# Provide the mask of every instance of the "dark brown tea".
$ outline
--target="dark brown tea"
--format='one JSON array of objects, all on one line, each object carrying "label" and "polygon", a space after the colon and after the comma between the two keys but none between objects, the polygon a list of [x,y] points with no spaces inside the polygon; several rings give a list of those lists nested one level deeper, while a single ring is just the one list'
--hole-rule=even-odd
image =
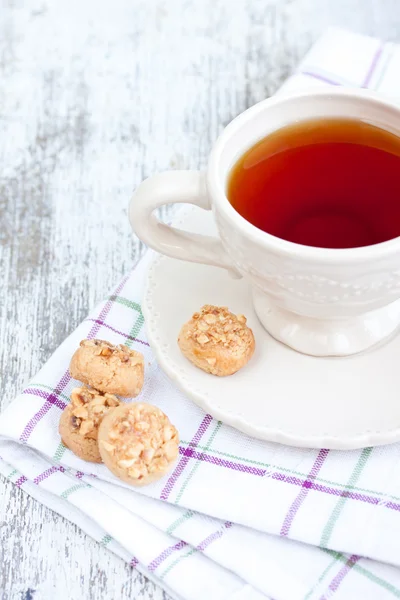
[{"label": "dark brown tea", "polygon": [[228,184],[227,195],[233,207],[248,221],[260,229],[283,239],[305,245],[328,248],[351,248],[376,244],[400,236],[400,138],[379,128],[366,123],[343,119],[307,121],[283,128],[260,141],[243,155],[232,170]]}]

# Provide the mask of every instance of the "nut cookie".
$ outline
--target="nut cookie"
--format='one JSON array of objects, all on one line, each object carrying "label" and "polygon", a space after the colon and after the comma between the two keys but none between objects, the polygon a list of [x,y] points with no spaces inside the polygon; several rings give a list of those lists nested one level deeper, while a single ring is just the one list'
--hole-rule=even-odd
[{"label": "nut cookie", "polygon": [[252,330],[246,324],[246,318],[242,315],[234,315],[225,307],[219,307],[211,305],[204,305],[200,312],[194,313],[191,319],[183,325],[178,338],[178,344],[184,356],[199,368],[211,374],[219,376],[225,376],[233,374],[247,364],[255,351],[255,342]]},{"label": "nut cookie", "polygon": [[71,407],[69,406],[62,412],[59,424],[59,432],[62,443],[74,453],[78,457],[86,461],[97,463],[101,463],[102,461],[99,451],[97,441],[91,438],[86,438],[79,433],[72,425],[72,421],[73,419]]},{"label": "nut cookie", "polygon": [[84,460],[92,462],[101,462],[101,457],[98,448],[97,442],[99,425],[105,414],[110,410],[120,405],[120,401],[114,396],[110,394],[104,394],[88,388],[75,388],[71,393],[71,403],[63,412],[60,419],[59,427],[59,431],[63,444],[71,450],[76,455]]},{"label": "nut cookie", "polygon": [[133,403],[119,406],[104,417],[99,429],[98,443],[101,456],[105,464],[111,472],[122,480],[134,486],[141,486],[146,485],[160,478],[169,471],[178,456],[179,446],[178,432],[170,422],[167,416],[157,407],[143,403]]},{"label": "nut cookie", "polygon": [[103,340],[86,340],[81,341],[80,346],[72,357],[69,370],[72,377],[100,391],[125,397],[136,397],[142,389],[144,378],[144,359],[142,354],[131,349],[124,345],[115,345]]}]

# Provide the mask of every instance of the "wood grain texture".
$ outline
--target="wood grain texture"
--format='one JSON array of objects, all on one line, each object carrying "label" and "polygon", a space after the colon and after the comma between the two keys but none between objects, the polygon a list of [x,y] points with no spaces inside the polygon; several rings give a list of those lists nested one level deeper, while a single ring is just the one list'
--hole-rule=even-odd
[{"label": "wood grain texture", "polygon": [[[204,167],[210,147],[222,127],[245,108],[273,93],[322,31],[329,25],[337,25],[400,42],[400,8],[397,0],[89,0],[0,0],[0,214],[0,336],[1,400],[4,407],[87,312],[129,268],[142,252],[141,244],[131,235],[125,211],[132,189],[146,176],[163,169]],[[4,479],[0,483],[0,599],[5,600],[124,599],[167,600],[166,594],[65,520],[37,503]]]}]

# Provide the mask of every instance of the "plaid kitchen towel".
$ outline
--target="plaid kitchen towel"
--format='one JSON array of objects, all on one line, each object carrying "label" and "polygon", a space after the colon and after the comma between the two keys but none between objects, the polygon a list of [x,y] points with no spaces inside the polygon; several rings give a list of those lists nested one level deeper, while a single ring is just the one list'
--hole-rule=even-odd
[{"label": "plaid kitchen towel", "polygon": [[[175,598],[187,600],[273,600],[372,599],[400,598],[400,444],[348,452],[291,448],[256,440],[216,421],[183,396],[157,366],[147,343],[140,303],[146,270],[153,255],[150,251],[137,267],[129,274],[58,349],[32,381],[0,417],[0,472],[22,489],[67,518],[165,588]],[[180,456],[169,476],[139,491],[126,487],[102,465],[84,463],[62,446],[56,429],[61,412],[68,403],[71,390],[76,384],[68,374],[68,363],[81,338],[103,337],[114,343],[124,343],[144,353],[148,366],[141,400],[153,403],[166,412],[179,430],[181,438]],[[400,99],[400,47],[339,30],[330,30],[310,51],[297,72],[283,85],[284,92],[313,86],[340,85],[367,87]]]}]

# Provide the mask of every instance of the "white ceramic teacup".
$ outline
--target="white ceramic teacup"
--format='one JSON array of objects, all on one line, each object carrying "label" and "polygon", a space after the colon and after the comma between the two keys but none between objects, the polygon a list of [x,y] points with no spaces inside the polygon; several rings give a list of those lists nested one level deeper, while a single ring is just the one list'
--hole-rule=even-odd
[{"label": "white ceramic teacup", "polygon": [[[272,132],[301,120],[321,118],[340,118],[361,119],[400,136],[400,108],[394,103],[380,98],[366,90],[330,89],[268,99],[252,107],[236,118],[227,126],[214,145],[206,172],[174,171],[158,174],[143,182],[132,197],[129,211],[131,224],[138,237],[151,247],[171,257],[225,268],[246,278],[252,287],[255,310],[266,330],[283,343],[303,353],[319,356],[344,356],[362,351],[376,344],[393,333],[400,323],[400,238],[365,247],[348,249],[326,249],[300,245],[283,240],[262,231],[244,219],[232,206],[226,196],[227,180],[231,169],[238,159],[258,141]],[[220,238],[213,238],[184,232],[161,223],[153,213],[156,208],[169,203],[191,203],[213,212]]]}]

